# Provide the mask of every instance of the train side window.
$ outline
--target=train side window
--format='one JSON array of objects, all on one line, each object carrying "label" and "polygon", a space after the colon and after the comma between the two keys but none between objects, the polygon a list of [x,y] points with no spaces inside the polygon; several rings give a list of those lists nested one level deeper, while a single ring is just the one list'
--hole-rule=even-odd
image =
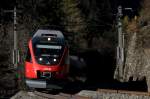
[{"label": "train side window", "polygon": [[28,62],[32,62],[31,54],[29,48],[28,48],[27,52],[26,61]]}]

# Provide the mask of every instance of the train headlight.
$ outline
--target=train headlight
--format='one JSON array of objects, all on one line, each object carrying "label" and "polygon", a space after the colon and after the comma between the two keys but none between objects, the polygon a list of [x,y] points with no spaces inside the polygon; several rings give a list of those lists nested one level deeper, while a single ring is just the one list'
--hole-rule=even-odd
[{"label": "train headlight", "polygon": [[51,39],[52,38],[48,37],[48,41],[51,41]]},{"label": "train headlight", "polygon": [[52,60],[55,62],[58,60],[54,59]]},{"label": "train headlight", "polygon": [[39,61],[42,61],[43,59],[44,58],[39,58]]}]

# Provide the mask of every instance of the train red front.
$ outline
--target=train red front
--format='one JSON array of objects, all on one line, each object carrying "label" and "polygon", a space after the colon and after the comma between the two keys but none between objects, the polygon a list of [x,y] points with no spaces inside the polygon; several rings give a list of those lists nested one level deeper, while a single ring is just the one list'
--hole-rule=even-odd
[{"label": "train red front", "polygon": [[59,86],[56,86],[58,82],[59,84],[61,80],[62,81],[65,80],[69,71],[69,52],[67,44],[63,34],[61,31],[55,30],[39,29],[37,31],[29,42],[28,45],[28,49],[25,64],[25,72],[26,84],[28,87],[37,88],[49,88],[59,89]]}]

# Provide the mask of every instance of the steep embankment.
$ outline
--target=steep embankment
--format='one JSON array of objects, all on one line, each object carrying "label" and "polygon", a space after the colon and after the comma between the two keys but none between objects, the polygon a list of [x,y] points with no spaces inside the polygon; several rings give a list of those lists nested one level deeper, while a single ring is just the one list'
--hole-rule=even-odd
[{"label": "steep embankment", "polygon": [[[142,9],[140,13],[140,15],[138,19],[134,20],[128,24],[126,32],[127,34],[125,40],[126,40],[125,47],[126,45],[125,51],[125,63],[122,74],[123,75],[123,79],[122,80],[124,81],[135,80],[133,81],[139,80],[143,80],[145,77],[148,87],[148,91],[150,91],[150,56],[150,45],[149,47],[150,41],[150,13],[148,13],[150,9],[150,4],[149,0],[144,0],[142,5]],[[119,77],[119,75],[115,75],[117,78],[117,76]],[[119,78],[118,79],[120,80]]]}]

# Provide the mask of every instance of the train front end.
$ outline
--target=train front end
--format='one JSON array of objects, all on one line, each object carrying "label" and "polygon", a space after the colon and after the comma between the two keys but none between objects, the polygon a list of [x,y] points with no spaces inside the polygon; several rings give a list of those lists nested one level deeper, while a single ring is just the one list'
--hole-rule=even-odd
[{"label": "train front end", "polygon": [[67,44],[62,33],[62,32],[55,30],[38,30],[34,35],[32,39],[29,42],[28,46],[28,50],[26,59],[25,64],[25,71],[26,85],[31,88],[46,88],[57,89],[61,89],[61,85],[63,80],[64,82],[66,78],[69,71],[69,52]]}]

